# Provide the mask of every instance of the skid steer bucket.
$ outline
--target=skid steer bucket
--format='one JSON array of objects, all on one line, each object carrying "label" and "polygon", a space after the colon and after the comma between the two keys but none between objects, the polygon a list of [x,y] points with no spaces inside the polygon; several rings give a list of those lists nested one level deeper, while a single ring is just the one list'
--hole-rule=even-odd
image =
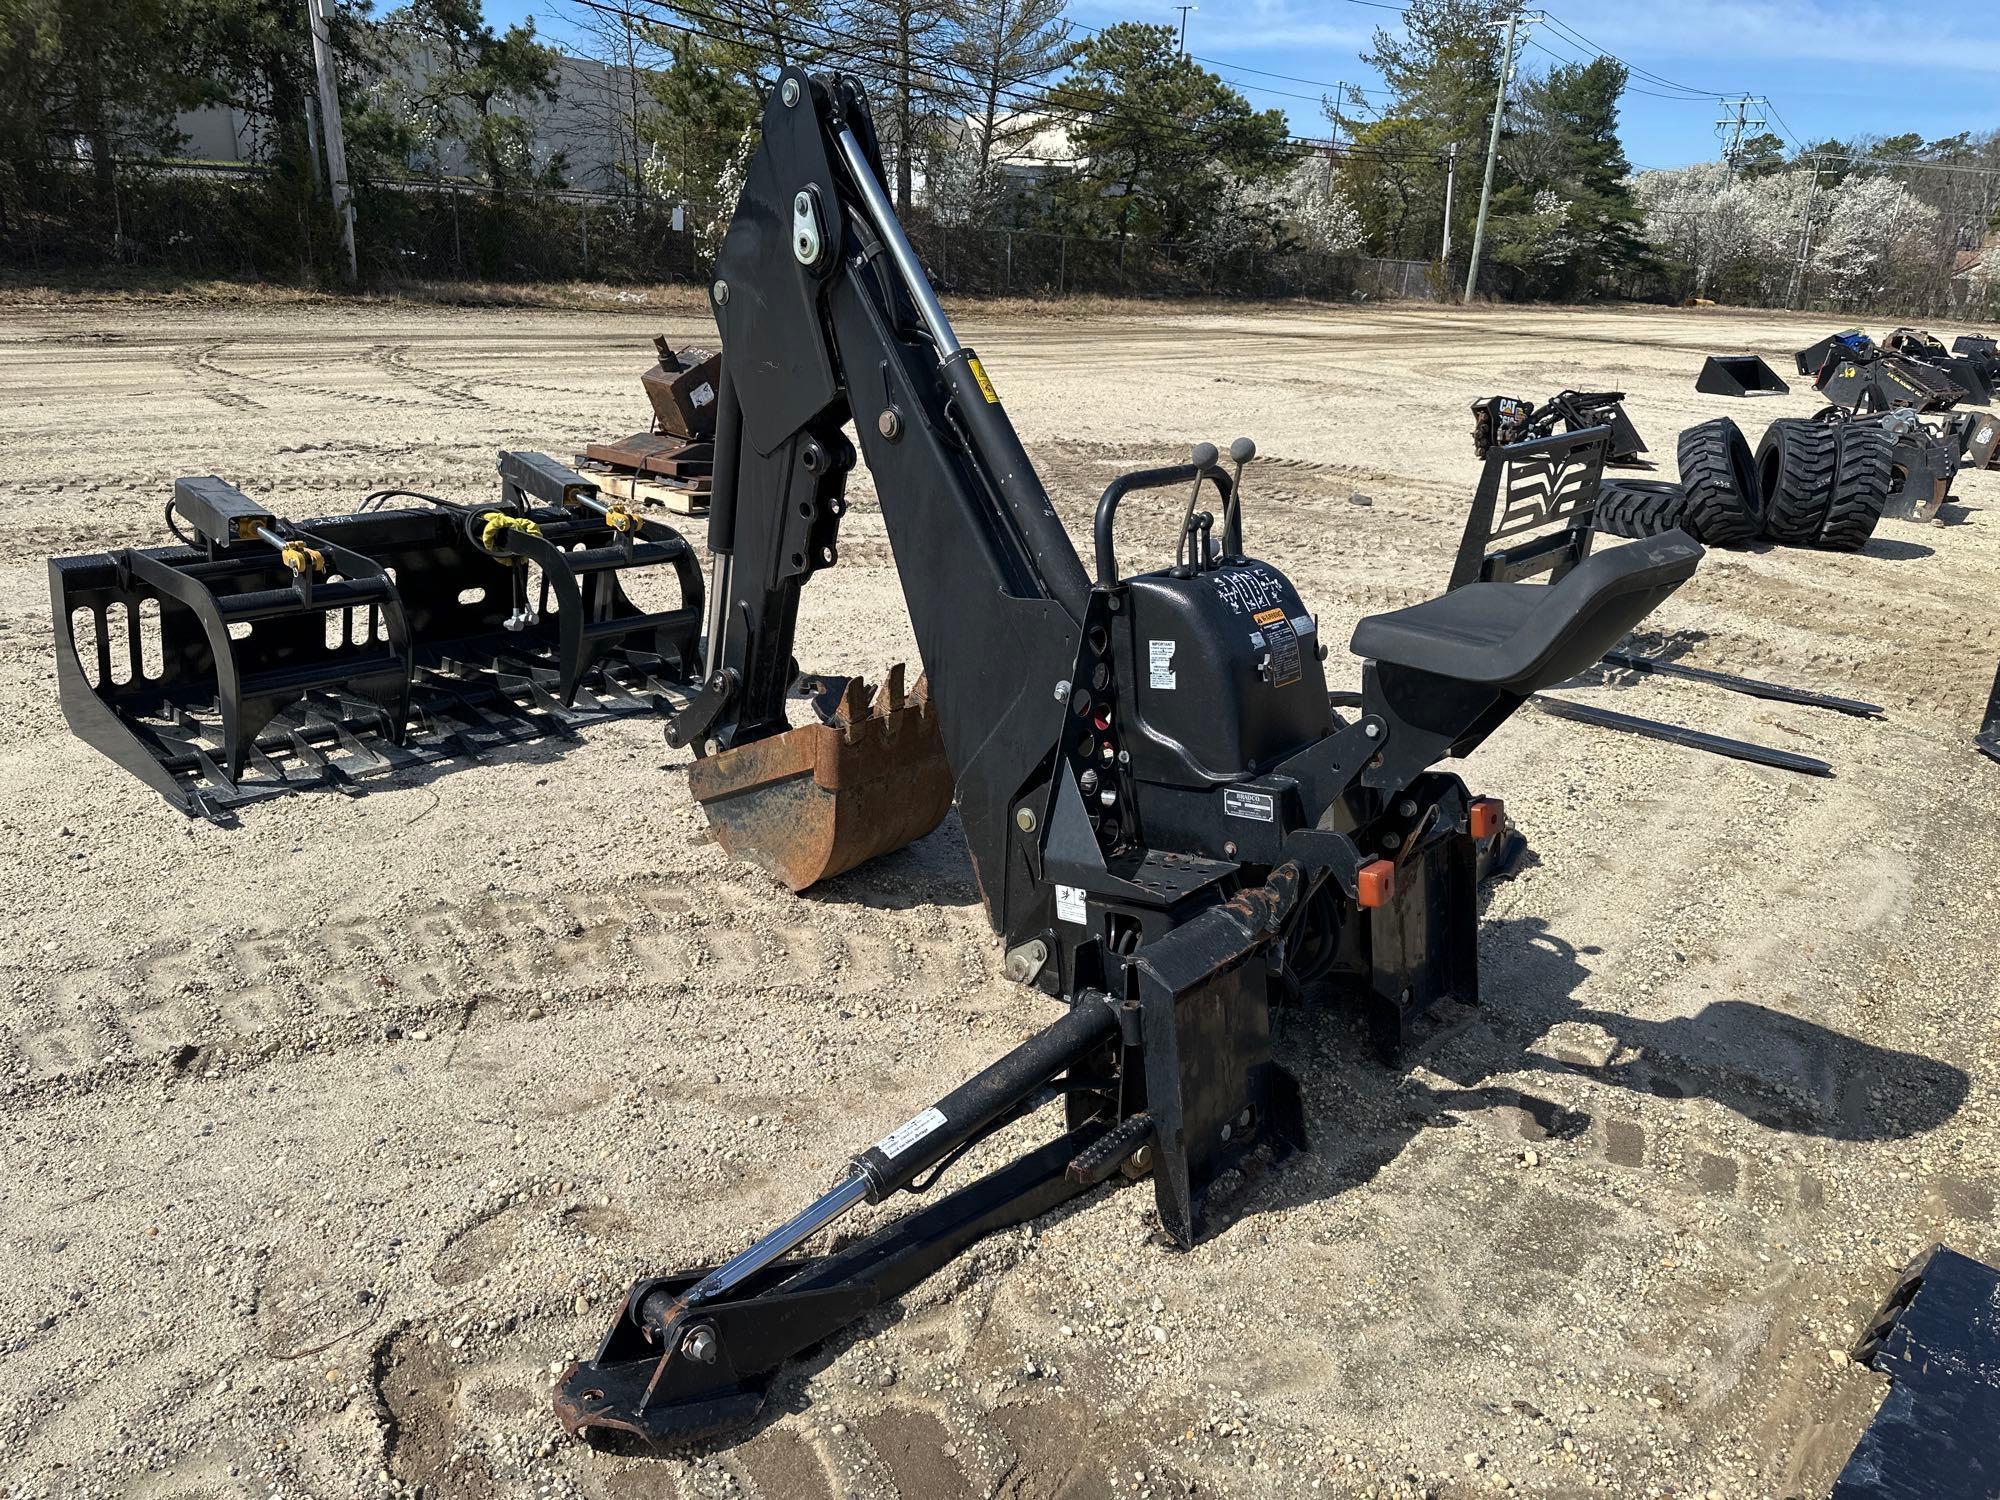
[{"label": "skid steer bucket", "polygon": [[905,668],[899,663],[875,693],[855,677],[815,695],[820,705],[836,700],[819,721],[697,759],[689,769],[689,786],[725,852],[765,869],[796,892],[923,837],[939,825],[951,806],[954,784],[924,677],[906,697]]},{"label": "skid steer bucket", "polygon": [[[501,505],[376,509],[291,523],[215,477],[179,480],[169,518],[185,544],[50,560],[59,700],[74,732],[190,814],[220,818],[235,806],[317,784],[350,787],[364,774],[481,752],[609,716],[660,710],[686,692],[702,617],[702,580],[686,542],[663,526],[600,504],[588,483],[538,455],[502,455],[505,490]],[[620,582],[630,568],[671,567],[678,598],[663,612],[639,609]],[[567,475],[569,504],[539,503],[539,494]]]},{"label": "skid steer bucket", "polygon": [[1785,394],[1790,387],[1759,355],[1711,355],[1706,360],[1696,382],[1697,392],[1736,397],[1742,397],[1757,393]]}]

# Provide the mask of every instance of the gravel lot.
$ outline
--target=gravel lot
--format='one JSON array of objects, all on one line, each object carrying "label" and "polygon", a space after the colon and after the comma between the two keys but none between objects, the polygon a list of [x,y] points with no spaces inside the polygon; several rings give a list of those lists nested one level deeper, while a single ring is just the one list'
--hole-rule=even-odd
[{"label": "gravel lot", "polygon": [[[719,856],[653,723],[618,722],[485,764],[250,808],[235,830],[191,823],[66,733],[55,703],[44,557],[165,539],[159,513],[176,474],[218,472],[294,517],[327,512],[391,483],[481,498],[502,446],[555,452],[642,426],[650,335],[701,336],[702,316],[316,304],[35,303],[0,309],[0,598],[0,1129],[0,1494],[15,1496],[519,1496],[1086,1500],[1101,1496],[1823,1496],[1885,1385],[1841,1354],[1904,1261],[1934,1239],[1994,1259],[2000,775],[1968,742],[2000,651],[2000,473],[1965,476],[1940,526],[1887,522],[1864,554],[1714,553],[1648,637],[1693,661],[1881,702],[1876,724],[1659,681],[1600,683],[1574,695],[1826,757],[1838,777],[1806,780],[1524,712],[1460,769],[1476,789],[1507,798],[1534,858],[1491,894],[1479,943],[1485,1003],[1441,1016],[1401,1071],[1377,1066],[1355,1027],[1326,1007],[1287,1017],[1281,1050],[1304,1084],[1314,1147],[1244,1183],[1231,1227],[1188,1254],[1158,1241],[1145,1188],[1104,1195],[983,1247],[790,1377],[745,1442],[687,1461],[617,1459],[564,1440],[547,1407],[551,1371],[591,1346],[630,1278],[723,1256],[807,1199],[846,1157],[1048,1019],[1045,1003],[1004,981],[956,827],[797,898]],[[1487,393],[1620,386],[1666,477],[1682,426],[1811,412],[1812,394],[1736,403],[1692,392],[1702,353],[1755,347],[1783,371],[1820,320],[1713,313],[1359,309],[963,318],[1075,531],[1112,474],[1248,431],[1261,443],[1245,509],[1251,548],[1290,573],[1337,643],[1359,618],[1441,588],[1474,480],[1467,403]],[[798,653],[810,668],[875,671],[912,651],[881,523],[863,478],[837,568],[809,589]]]}]

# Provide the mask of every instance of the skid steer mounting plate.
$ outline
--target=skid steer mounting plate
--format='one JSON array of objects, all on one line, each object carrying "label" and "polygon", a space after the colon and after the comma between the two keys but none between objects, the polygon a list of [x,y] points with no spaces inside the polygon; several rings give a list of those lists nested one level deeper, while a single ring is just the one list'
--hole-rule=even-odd
[{"label": "skid steer mounting plate", "polygon": [[795,892],[901,847],[933,831],[950,811],[954,785],[926,681],[920,676],[913,692],[904,694],[905,667],[898,663],[872,697],[861,678],[847,679],[826,719],[696,759],[689,769],[689,789],[707,815],[716,840],[728,854],[764,868]]}]

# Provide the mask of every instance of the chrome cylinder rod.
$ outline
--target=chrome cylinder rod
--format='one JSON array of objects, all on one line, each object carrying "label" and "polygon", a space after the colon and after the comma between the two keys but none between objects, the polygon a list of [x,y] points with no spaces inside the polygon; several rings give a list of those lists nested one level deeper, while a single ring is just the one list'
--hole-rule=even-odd
[{"label": "chrome cylinder rod", "polygon": [[689,1307],[719,1295],[789,1252],[867,1198],[869,1187],[868,1177],[857,1171],[843,1180],[791,1220],[776,1229],[711,1272],[685,1295],[684,1302]]},{"label": "chrome cylinder rod", "polygon": [[882,240],[921,317],[942,362],[961,350],[960,344],[904,230],[859,141],[850,129],[840,129],[837,138],[840,151],[863,201],[869,221]]}]

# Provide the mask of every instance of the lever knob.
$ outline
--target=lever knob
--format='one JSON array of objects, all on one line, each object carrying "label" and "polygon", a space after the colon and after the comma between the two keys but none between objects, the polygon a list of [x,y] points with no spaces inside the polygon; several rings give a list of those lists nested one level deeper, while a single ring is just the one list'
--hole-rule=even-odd
[{"label": "lever knob", "polygon": [[1256,446],[1253,439],[1247,436],[1242,436],[1233,441],[1229,450],[1231,459],[1238,465],[1247,464],[1256,454]]},{"label": "lever knob", "polygon": [[1192,462],[1196,467],[1205,469],[1216,464],[1219,457],[1217,448],[1211,443],[1203,442],[1195,445],[1192,452]]}]

